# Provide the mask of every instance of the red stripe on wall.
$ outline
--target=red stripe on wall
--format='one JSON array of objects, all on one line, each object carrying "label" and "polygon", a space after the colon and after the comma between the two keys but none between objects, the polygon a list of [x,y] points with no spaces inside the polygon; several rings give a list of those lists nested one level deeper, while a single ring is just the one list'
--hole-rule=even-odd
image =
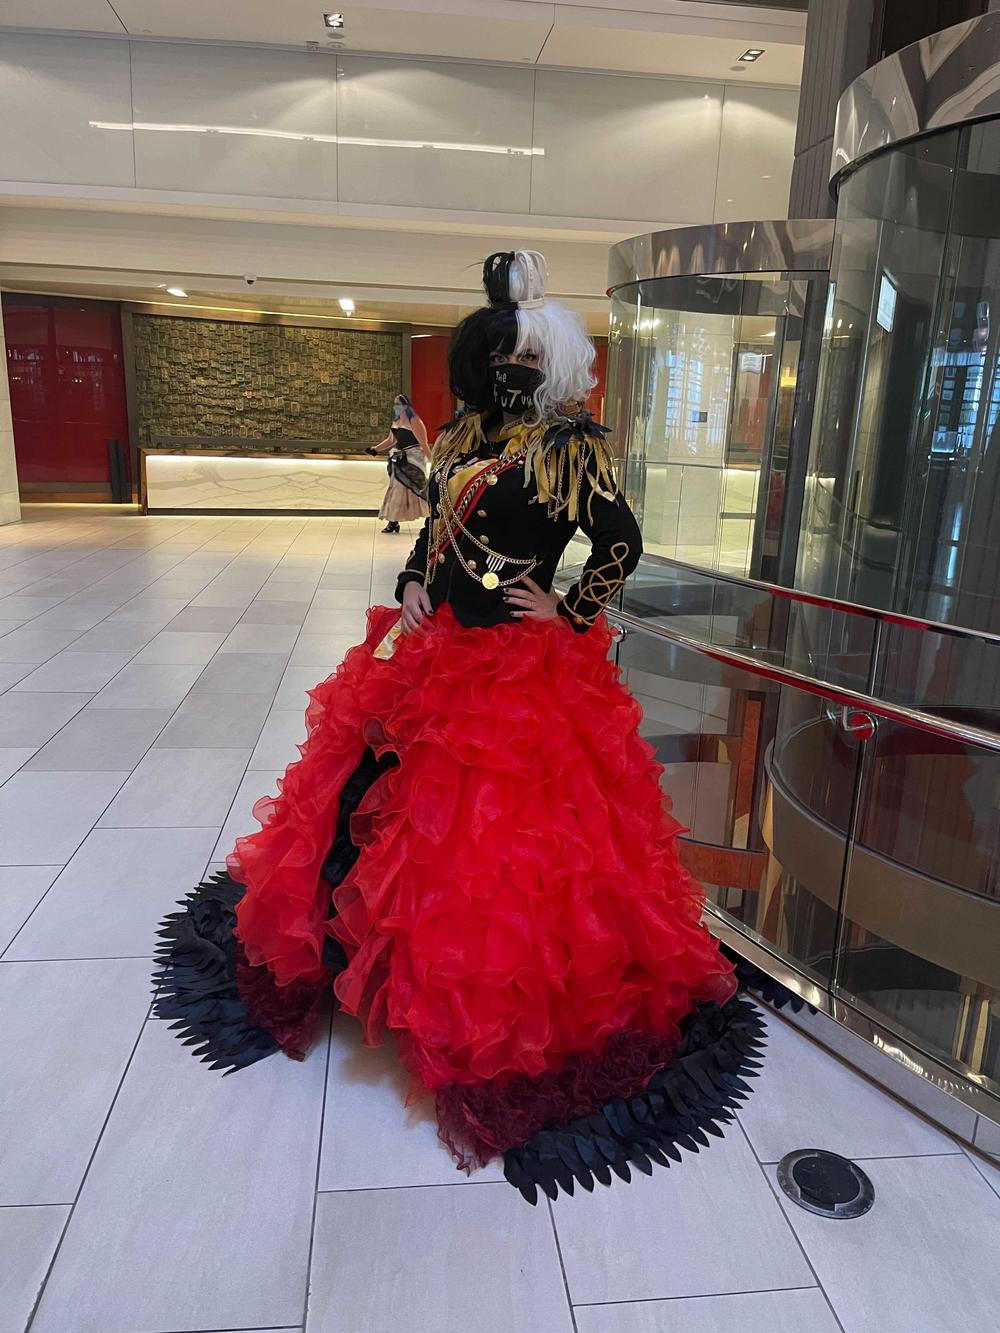
[{"label": "red stripe on wall", "polygon": [[455,405],[450,391],[447,359],[451,340],[450,334],[413,337],[411,344],[411,399],[427,427],[429,438],[433,441],[440,427],[454,417]]},{"label": "red stripe on wall", "polygon": [[109,482],[108,440],[128,441],[128,429],[119,305],[115,303],[67,300],[5,292],[2,303],[15,448],[19,479],[23,482]]}]

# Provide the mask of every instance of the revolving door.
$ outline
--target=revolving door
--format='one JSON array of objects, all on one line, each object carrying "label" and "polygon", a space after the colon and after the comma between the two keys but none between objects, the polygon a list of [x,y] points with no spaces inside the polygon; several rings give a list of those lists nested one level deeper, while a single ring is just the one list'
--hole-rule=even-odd
[{"label": "revolving door", "polygon": [[820,221],[731,224],[679,229],[631,239],[612,250],[610,273],[612,305],[608,378],[609,416],[626,456],[626,490],[642,526],[645,551],[694,566],[772,582],[792,581],[815,379],[827,294],[827,272],[833,223]]}]

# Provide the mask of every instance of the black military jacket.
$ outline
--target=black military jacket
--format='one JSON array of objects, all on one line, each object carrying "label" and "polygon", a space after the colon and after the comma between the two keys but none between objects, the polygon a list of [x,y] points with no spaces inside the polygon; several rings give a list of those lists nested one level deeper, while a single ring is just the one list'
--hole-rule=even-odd
[{"label": "black military jacket", "polygon": [[[556,507],[540,494],[536,474],[519,460],[483,481],[470,482],[462,526],[454,543],[443,539],[440,521],[442,494],[450,469],[446,451],[436,447],[429,493],[431,511],[397,583],[396,598],[401,602],[406,583],[418,579],[428,589],[434,609],[447,602],[462,626],[488,627],[513,619],[511,608],[504,599],[504,587],[488,588],[480,580],[491,554],[538,560],[529,577],[549,591],[562,554],[579,527],[593,546],[580,577],[557,608],[579,632],[592,625],[638,563],[642,549],[640,528],[626,502],[588,462],[588,452],[601,448],[601,439],[578,432],[575,439],[548,447],[580,450],[576,505]],[[461,468],[478,459],[499,459],[504,449],[504,438],[491,446],[476,418],[474,443],[453,465]],[[522,567],[504,562],[497,571],[501,581],[513,580]]]}]

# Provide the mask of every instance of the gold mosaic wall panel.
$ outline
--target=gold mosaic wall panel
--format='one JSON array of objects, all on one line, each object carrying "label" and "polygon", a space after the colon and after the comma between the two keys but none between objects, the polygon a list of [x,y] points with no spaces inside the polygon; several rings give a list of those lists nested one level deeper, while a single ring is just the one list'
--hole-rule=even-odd
[{"label": "gold mosaic wall panel", "polygon": [[312,440],[355,446],[377,443],[385,435],[393,398],[402,388],[402,335],[398,333],[296,327],[135,314],[133,318],[137,419],[132,426],[139,444],[147,446],[153,436],[236,437]]}]

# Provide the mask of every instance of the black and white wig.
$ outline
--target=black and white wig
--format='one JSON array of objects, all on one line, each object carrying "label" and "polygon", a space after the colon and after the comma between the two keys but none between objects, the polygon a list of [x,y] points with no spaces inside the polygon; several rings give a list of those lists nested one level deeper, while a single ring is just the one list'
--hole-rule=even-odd
[{"label": "black and white wig", "polygon": [[597,352],[578,317],[566,307],[545,297],[547,266],[544,257],[536,251],[521,250],[490,255],[484,263],[484,285],[490,305],[470,315],[455,330],[449,357],[451,391],[469,410],[483,412],[493,406],[490,358],[494,352],[517,356],[529,351],[539,354],[543,379],[535,395],[536,420],[547,420],[579,407],[597,382],[593,370]]}]

